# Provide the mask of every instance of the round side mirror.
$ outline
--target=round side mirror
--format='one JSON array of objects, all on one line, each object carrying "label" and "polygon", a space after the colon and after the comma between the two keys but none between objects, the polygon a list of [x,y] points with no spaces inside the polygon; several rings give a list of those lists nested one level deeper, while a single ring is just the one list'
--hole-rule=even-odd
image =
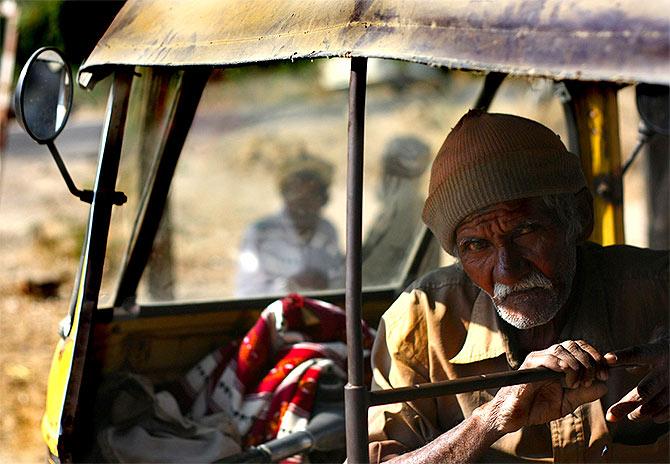
[{"label": "round side mirror", "polygon": [[15,108],[17,119],[21,125],[34,140],[41,144],[53,141],[63,128],[71,111],[73,91],[71,69],[59,50],[47,46],[36,51],[28,60],[21,71],[15,93]]}]

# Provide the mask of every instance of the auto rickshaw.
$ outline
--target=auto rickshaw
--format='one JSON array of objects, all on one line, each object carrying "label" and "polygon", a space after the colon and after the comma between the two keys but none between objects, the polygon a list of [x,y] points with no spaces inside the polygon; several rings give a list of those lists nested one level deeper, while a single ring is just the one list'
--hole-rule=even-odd
[{"label": "auto rickshaw", "polygon": [[[416,217],[395,218],[378,227],[374,221],[392,202],[388,191],[375,200],[375,194],[384,184],[382,148],[394,133],[423,137],[434,152],[450,125],[468,108],[520,110],[557,128],[580,158],[595,199],[596,226],[591,239],[604,244],[624,243],[622,165],[619,93],[634,89],[643,126],[640,145],[659,134],[667,138],[667,86],[670,74],[667,2],[631,3],[555,1],[542,2],[461,0],[456,2],[319,0],[313,1],[128,0],[78,72],[78,85],[89,89],[106,79],[111,88],[93,188],[80,190],[57,150],[55,138],[66,123],[72,102],[72,79],[66,59],[54,49],[39,49],[24,68],[17,91],[17,115],[30,136],[50,149],[70,191],[91,207],[69,312],[59,327],[61,338],[53,354],[42,431],[52,463],[89,459],[99,414],[95,401],[105,377],[124,370],[145,376],[157,385],[175,380],[213,350],[244,335],[267,306],[286,295],[277,290],[260,290],[241,296],[235,292],[235,273],[244,226],[282,206],[273,191],[283,152],[279,134],[326,157],[335,165],[329,201],[325,209],[347,249],[340,282],[327,287],[293,286],[285,289],[345,307],[347,318],[348,380],[343,389],[343,409],[334,420],[295,435],[287,453],[282,444],[252,447],[238,459],[276,461],[296,453],[318,450],[321,430],[331,431],[324,449],[344,449],[349,463],[367,462],[367,407],[427,395],[454,394],[452,385],[436,385],[388,394],[370,393],[365,374],[362,319],[372,327],[403,288],[425,270],[445,260],[437,251],[436,241]],[[371,229],[382,227],[381,236],[394,238],[398,223],[411,224],[407,237],[393,241],[395,261],[366,270],[366,259],[377,246],[390,246],[388,241],[370,242]],[[349,92],[325,82],[344,61],[349,69]],[[425,171],[419,171],[415,185],[401,192],[420,196],[426,186]],[[529,377],[495,380],[501,385],[529,381]],[[290,258],[280,257],[277,261],[289,267]],[[482,389],[475,383],[461,388]],[[342,420],[346,416],[346,443]]]}]

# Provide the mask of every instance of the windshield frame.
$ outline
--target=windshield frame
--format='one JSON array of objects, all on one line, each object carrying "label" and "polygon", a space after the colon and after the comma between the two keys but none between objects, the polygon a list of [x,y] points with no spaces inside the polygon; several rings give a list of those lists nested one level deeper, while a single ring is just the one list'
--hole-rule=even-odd
[{"label": "windshield frame", "polygon": [[[203,91],[210,73],[212,69],[198,67],[185,70],[182,78],[181,87],[163,143],[157,156],[157,162],[152,166],[151,181],[147,184],[134,226],[129,246],[126,253],[114,299],[114,307],[134,305],[137,288],[152,251],[152,246],[160,225],[174,172]],[[170,69],[176,73],[181,71],[174,68]]]}]

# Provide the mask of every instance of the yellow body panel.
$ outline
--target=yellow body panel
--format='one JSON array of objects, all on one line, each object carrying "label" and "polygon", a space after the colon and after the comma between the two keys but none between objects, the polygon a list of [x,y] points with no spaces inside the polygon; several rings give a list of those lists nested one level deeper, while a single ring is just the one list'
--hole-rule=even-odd
[{"label": "yellow body panel", "polygon": [[[59,340],[53,355],[48,378],[45,411],[41,423],[41,433],[52,455],[59,456],[58,444],[61,433],[61,422],[66,393],[74,358],[75,342],[77,336],[84,293],[84,281],[80,279],[73,316],[72,316],[70,333],[66,337]],[[88,261],[85,257],[82,263],[82,272],[86,268]]]},{"label": "yellow body panel", "polygon": [[171,380],[192,366],[207,353],[244,334],[256,322],[261,310],[251,309],[147,317],[117,321],[96,326],[92,342],[93,356],[105,373],[126,369],[148,376],[159,382]]},{"label": "yellow body panel", "polygon": [[55,351],[53,355],[48,380],[45,412],[42,419],[41,426],[42,435],[51,453],[56,456],[58,455],[57,445],[60,432],[60,422],[65,392],[70,373],[74,344],[71,338],[59,340]]}]

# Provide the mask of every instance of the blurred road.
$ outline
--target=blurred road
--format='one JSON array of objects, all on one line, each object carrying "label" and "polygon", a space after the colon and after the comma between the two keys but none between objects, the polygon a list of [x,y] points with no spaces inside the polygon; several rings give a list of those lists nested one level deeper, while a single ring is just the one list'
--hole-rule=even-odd
[{"label": "blurred road", "polygon": [[[79,157],[97,157],[102,129],[102,121],[89,121],[81,122],[72,120],[68,122],[62,133],[56,139],[55,144],[62,157],[68,159]],[[13,118],[9,125],[7,144],[4,151],[5,156],[50,156],[48,148],[33,141]]]}]

